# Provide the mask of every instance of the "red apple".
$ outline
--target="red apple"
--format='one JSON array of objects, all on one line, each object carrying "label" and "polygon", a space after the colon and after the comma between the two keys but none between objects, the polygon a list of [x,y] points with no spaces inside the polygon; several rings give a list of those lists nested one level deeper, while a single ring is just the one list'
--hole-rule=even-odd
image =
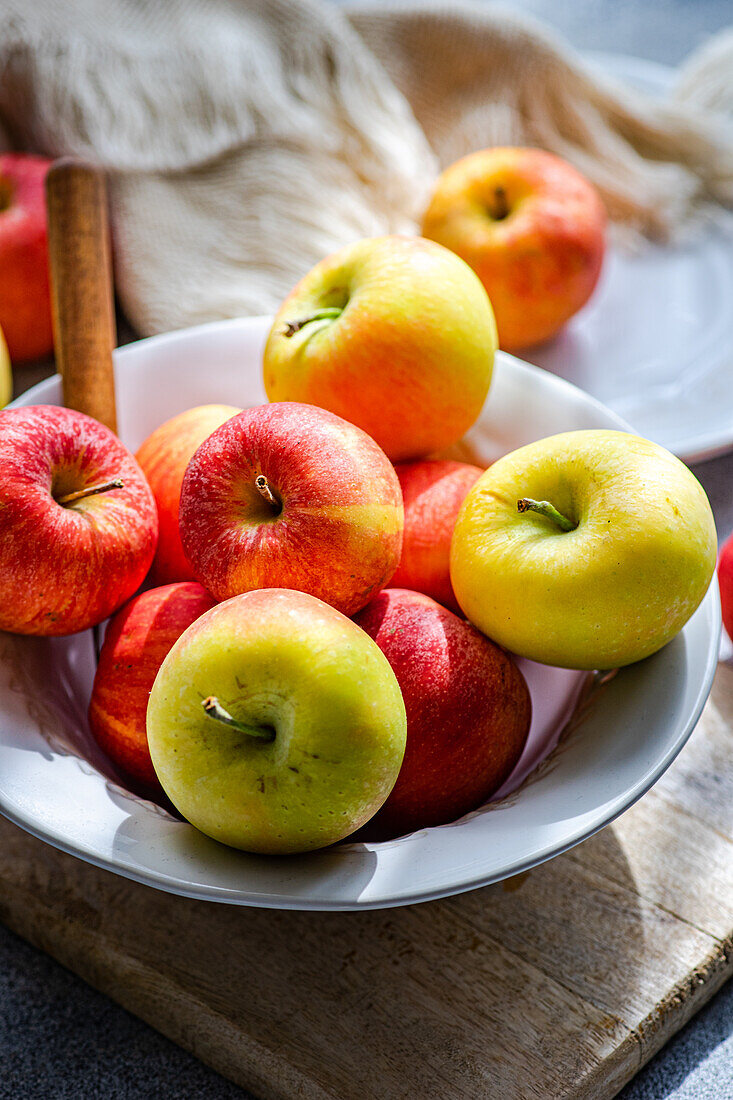
[{"label": "red apple", "polygon": [[179,505],[181,486],[187,465],[198,447],[218,426],[242,410],[236,407],[225,405],[206,405],[192,408],[164,422],[144,441],[136,454],[136,458],[143,471],[155,497],[159,520],[159,539],[153,566],[153,577],[156,583],[163,584],[194,579],[194,573],[184,553],[179,533]]},{"label": "red apple", "polygon": [[402,691],[407,715],[407,746],[398,779],[385,804],[359,834],[371,839],[387,839],[424,827],[445,824],[478,807],[505,782],[520,757],[530,726],[531,701],[524,677],[508,655],[468,623],[423,594],[400,589],[387,589],[375,597],[354,619],[374,639],[390,663]]},{"label": "red apple", "polygon": [[95,739],[119,769],[147,791],[158,793],[162,791],[150,758],[146,730],[146,713],[150,692],[159,668],[173,645],[188,627],[215,605],[215,601],[197,582],[183,582],[148,590],[132,599],[119,610],[109,623],[97,666],[89,710],[89,723]]},{"label": "red apple", "polygon": [[279,403],[250,408],[224,423],[198,448],[185,473],[180,500],[180,526],[183,548],[199,581],[220,600],[254,589],[269,587],[294,589],[315,595],[346,614],[353,614],[389,581],[399,561],[403,527],[402,495],[394,468],[376,443],[359,428],[320,408],[294,403]]},{"label": "red apple", "polygon": [[733,535],[731,535],[723,545],[718,562],[718,575],[722,612],[723,624],[730,639],[733,640]]},{"label": "red apple", "polygon": [[54,406],[32,406],[0,410],[0,629],[25,634],[60,635],[78,632],[105,619],[138,589],[152,563],[157,537],[157,516],[153,496],[136,461],[111,431],[87,415]]},{"label": "red apple", "polygon": [[449,566],[451,538],[460,507],[469,491],[483,472],[482,468],[451,460],[425,460],[412,463],[400,464],[395,467],[403,493],[405,520],[402,554],[398,568],[391,581],[392,587],[402,587],[424,593],[453,610],[459,610],[450,579]]},{"label": "red apple", "polygon": [[454,444],[478,418],[489,388],[496,345],[496,328],[489,300],[475,273],[452,252],[424,239],[389,236],[355,242],[318,263],[292,291],[278,311],[263,354],[264,383],[269,400],[306,402],[330,410],[367,431],[393,461],[416,459]]},{"label": "red apple", "polygon": [[506,350],[521,349],[549,338],[586,303],[598,281],[605,248],[606,213],[597,191],[575,168],[556,156],[535,148],[493,148],[471,154],[450,166],[441,175],[423,221],[423,234],[458,253],[477,274],[489,296],[496,316],[500,346]]},{"label": "red apple", "polygon": [[45,158],[24,154],[5,154],[0,157],[0,325],[5,335],[12,362],[43,357],[53,350],[44,182],[46,174],[52,162]]}]

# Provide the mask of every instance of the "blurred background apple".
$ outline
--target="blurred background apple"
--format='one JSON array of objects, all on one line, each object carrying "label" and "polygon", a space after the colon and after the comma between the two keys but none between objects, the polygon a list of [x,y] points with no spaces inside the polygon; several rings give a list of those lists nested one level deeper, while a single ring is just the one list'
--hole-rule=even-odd
[{"label": "blurred background apple", "polygon": [[500,346],[507,351],[521,349],[548,339],[587,302],[598,280],[604,255],[606,214],[597,190],[571,165],[546,151],[529,148],[492,148],[468,155],[447,168],[439,179],[423,221],[423,234],[458,253],[476,272],[490,297],[496,318]]},{"label": "blurred background apple", "polygon": [[42,357],[52,352],[53,342],[48,266],[48,254],[44,181],[51,162],[48,158],[22,153],[10,153],[0,156],[0,325],[3,329],[12,362],[21,362]]}]

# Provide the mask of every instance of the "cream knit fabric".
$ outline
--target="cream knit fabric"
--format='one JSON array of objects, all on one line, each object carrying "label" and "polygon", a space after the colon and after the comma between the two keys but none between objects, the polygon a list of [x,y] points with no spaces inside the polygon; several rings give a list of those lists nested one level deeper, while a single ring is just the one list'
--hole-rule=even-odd
[{"label": "cream knit fabric", "polygon": [[57,155],[71,153],[101,162],[109,171],[117,287],[126,313],[140,333],[151,333],[207,320],[272,311],[295,281],[324,254],[360,236],[414,231],[439,168],[467,152],[493,144],[535,144],[565,156],[598,184],[614,220],[651,236],[663,236],[688,219],[702,200],[733,201],[733,156],[729,121],[733,97],[733,35],[715,38],[682,72],[675,98],[661,105],[601,79],[544,29],[492,5],[376,5],[342,9],[310,0],[0,0],[0,125],[6,146]]}]

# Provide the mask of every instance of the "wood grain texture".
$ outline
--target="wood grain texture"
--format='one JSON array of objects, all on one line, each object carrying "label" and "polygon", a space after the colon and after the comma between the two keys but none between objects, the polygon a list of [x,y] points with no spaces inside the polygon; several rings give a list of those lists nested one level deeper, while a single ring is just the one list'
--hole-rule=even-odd
[{"label": "wood grain texture", "polygon": [[266,1100],[414,1100],[550,1100],[609,1099],[719,987],[733,969],[733,670],[721,665],[704,717],[684,752],[657,787],[612,826],[562,857],[504,883],[445,900],[401,909],[359,913],[299,913],[235,908],[173,897],[113,876],[54,850],[0,821],[0,919],[235,1082]]},{"label": "wood grain texture", "polygon": [[81,161],[66,158],[56,162],[49,171],[46,182],[49,248],[55,350],[57,366],[62,379],[64,405],[90,415],[116,432],[116,409],[112,353],[116,340],[106,188],[103,171]]}]

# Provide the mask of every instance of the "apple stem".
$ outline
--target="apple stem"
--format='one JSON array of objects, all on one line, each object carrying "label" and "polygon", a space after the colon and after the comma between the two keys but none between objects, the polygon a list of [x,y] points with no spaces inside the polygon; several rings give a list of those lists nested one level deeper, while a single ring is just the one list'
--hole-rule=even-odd
[{"label": "apple stem", "polygon": [[289,338],[296,334],[305,326],[314,321],[321,320],[335,319],[340,316],[343,311],[341,307],[328,307],[316,311],[312,314],[302,319],[285,323],[285,327],[282,331],[282,335]]},{"label": "apple stem", "polygon": [[272,507],[274,511],[279,512],[282,507],[281,503],[273,493],[265,476],[260,474],[255,479],[255,486],[263,497]]},{"label": "apple stem", "polygon": [[204,711],[208,716],[217,720],[228,726],[257,739],[270,742],[275,739],[275,732],[271,727],[263,726],[245,726],[232,717],[221,705],[215,696],[208,696],[202,703]]},{"label": "apple stem", "polygon": [[517,511],[523,513],[531,510],[551,520],[564,532],[568,532],[573,530],[578,526],[561,513],[548,501],[538,501],[528,498],[523,498],[517,501]]},{"label": "apple stem", "polygon": [[509,206],[505,189],[501,186],[496,186],[494,190],[494,203],[490,211],[491,215],[494,220],[502,220],[506,218],[510,212]]},{"label": "apple stem", "polygon": [[60,505],[65,505],[90,496],[95,495],[114,489],[119,489],[124,487],[124,481],[120,478],[115,478],[105,483],[75,491],[58,498],[56,502]]}]

